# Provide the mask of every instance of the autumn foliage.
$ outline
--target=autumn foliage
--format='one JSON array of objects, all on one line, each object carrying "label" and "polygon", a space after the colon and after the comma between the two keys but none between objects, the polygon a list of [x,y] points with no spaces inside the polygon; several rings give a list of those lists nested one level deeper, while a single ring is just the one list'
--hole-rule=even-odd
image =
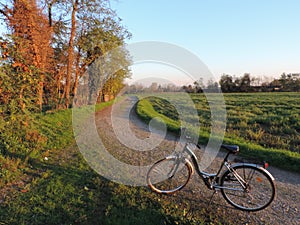
[{"label": "autumn foliage", "polygon": [[[97,95],[98,102],[102,100],[104,95],[115,96],[123,87],[123,81],[128,75],[129,58],[127,51],[118,51],[114,57],[120,61],[114,63],[123,67],[112,74],[108,74],[103,71],[103,60],[97,61],[97,59],[102,57],[108,52],[124,44],[125,39],[131,35],[120,25],[119,19],[109,6],[108,1],[104,0],[63,0],[59,1],[53,0],[7,0],[6,5],[0,4],[0,20],[6,24],[7,29],[5,34],[0,39],[0,158],[4,156],[20,158],[26,163],[35,154],[41,154],[47,139],[44,135],[38,131],[36,119],[37,113],[72,107],[74,102],[82,104],[87,104],[91,102],[88,96]],[[76,97],[77,91],[86,89],[85,96]],[[94,72],[89,74],[89,68],[93,68]],[[97,83],[91,81],[102,81]],[[109,58],[107,62],[112,62]]]},{"label": "autumn foliage", "polygon": [[[129,36],[128,32],[119,24],[119,20],[115,13],[108,6],[107,1],[94,0],[90,1],[80,1],[76,0],[66,1],[12,0],[10,4],[3,6],[0,13],[8,28],[7,35],[0,39],[1,63],[1,80],[7,80],[0,83],[2,87],[6,83],[6,88],[0,87],[0,103],[10,102],[13,97],[17,101],[21,111],[34,108],[41,110],[64,108],[70,107],[78,89],[78,85],[83,81],[89,67],[97,58],[102,56],[108,51],[123,44],[125,39]],[[117,84],[113,92],[114,96],[122,86],[120,84],[120,77],[122,82],[124,78],[128,76],[128,70],[124,69],[115,80]],[[127,60],[126,52],[122,57]],[[100,89],[101,95],[106,94]],[[9,80],[12,85],[7,85]]]}]

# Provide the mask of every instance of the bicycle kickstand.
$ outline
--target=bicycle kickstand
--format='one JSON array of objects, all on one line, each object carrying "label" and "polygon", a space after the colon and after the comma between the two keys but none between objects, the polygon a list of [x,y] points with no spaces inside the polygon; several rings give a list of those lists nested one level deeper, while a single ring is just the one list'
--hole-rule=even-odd
[{"label": "bicycle kickstand", "polygon": [[208,204],[208,206],[210,206],[212,202],[214,196],[217,192],[217,190],[215,190],[212,195],[211,194],[210,200]]}]

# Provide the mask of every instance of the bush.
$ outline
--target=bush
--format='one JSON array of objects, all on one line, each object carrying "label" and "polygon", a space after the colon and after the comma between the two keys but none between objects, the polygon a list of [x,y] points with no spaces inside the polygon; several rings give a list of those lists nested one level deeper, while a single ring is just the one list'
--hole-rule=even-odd
[{"label": "bush", "polygon": [[1,126],[2,131],[0,135],[0,140],[1,152],[4,156],[8,156],[22,159],[26,163],[31,155],[35,155],[39,153],[43,148],[46,145],[47,139],[45,136],[40,133],[34,125],[33,119],[28,117],[29,116],[21,115],[19,116],[11,117],[7,117],[6,121],[3,117],[2,120],[4,123],[2,127]]}]

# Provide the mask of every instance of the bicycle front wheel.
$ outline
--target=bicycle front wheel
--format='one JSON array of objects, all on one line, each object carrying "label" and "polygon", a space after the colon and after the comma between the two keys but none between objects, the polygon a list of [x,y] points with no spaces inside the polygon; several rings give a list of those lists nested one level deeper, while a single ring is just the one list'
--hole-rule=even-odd
[{"label": "bicycle front wheel", "polygon": [[192,167],[191,163],[187,161],[183,162],[175,157],[165,158],[157,162],[152,166],[148,172],[147,177],[147,182],[150,188],[154,191],[161,194],[170,194],[180,190],[187,184],[191,176],[192,172]]},{"label": "bicycle front wheel", "polygon": [[267,171],[262,168],[257,167],[253,165],[240,165],[232,167],[232,171],[226,171],[221,178],[220,187],[221,185],[221,192],[223,196],[230,204],[239,209],[246,211],[256,211],[261,210],[267,207],[273,200],[275,196],[275,185],[272,177]]}]

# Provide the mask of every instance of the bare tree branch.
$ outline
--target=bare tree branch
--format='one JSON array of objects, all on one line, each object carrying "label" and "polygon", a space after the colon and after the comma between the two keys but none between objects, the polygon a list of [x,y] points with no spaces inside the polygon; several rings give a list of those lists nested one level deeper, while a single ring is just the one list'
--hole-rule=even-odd
[{"label": "bare tree branch", "polygon": [[9,16],[4,10],[0,9],[0,13],[6,17],[7,18],[9,18]]},{"label": "bare tree branch", "polygon": [[11,9],[8,8],[8,6],[0,2],[0,6],[1,6],[0,10],[0,14],[4,15],[6,18],[7,19],[9,19],[11,17],[10,12],[11,14]]}]

